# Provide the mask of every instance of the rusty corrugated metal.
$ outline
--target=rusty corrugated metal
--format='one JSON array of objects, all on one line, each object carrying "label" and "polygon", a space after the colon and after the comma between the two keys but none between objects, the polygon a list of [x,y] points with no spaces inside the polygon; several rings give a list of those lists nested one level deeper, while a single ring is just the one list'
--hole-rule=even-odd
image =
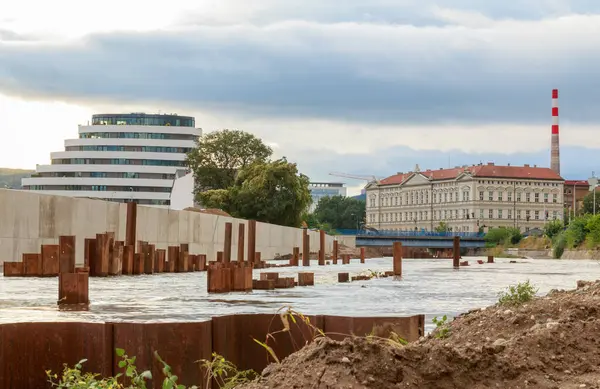
[{"label": "rusty corrugated metal", "polygon": [[[179,377],[178,383],[188,386],[195,385],[204,388],[203,383],[205,379],[204,372],[196,361],[203,359],[211,359],[212,350],[211,337],[211,321],[206,322],[184,323],[114,323],[114,348],[121,348],[125,350],[128,356],[136,356],[136,364],[138,373],[149,369],[152,373],[153,379],[148,388],[160,389],[164,376],[162,372],[162,365],[154,358],[154,351],[157,351],[161,358],[171,366],[173,374]],[[113,375],[123,371],[117,367],[119,359],[115,358],[113,368]]]},{"label": "rusty corrugated metal", "polygon": [[60,375],[63,369],[63,362],[71,366],[83,359],[89,359],[84,365],[84,371],[92,372],[107,376],[112,373],[112,325],[101,323],[18,323],[0,325],[0,359],[2,366],[0,373],[0,389],[37,389],[49,387],[45,371],[50,370]]}]

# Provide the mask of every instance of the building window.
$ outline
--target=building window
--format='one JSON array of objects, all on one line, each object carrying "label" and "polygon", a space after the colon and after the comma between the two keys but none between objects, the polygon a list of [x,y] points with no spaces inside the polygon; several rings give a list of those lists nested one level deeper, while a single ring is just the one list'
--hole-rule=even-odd
[{"label": "building window", "polygon": [[553,211],[553,218],[555,221],[558,217],[558,211]]},{"label": "building window", "polygon": [[503,192],[499,191],[498,194],[498,201],[503,201]]},{"label": "building window", "polygon": [[479,200],[482,201],[484,200],[484,193],[485,192],[481,191],[479,193]]},{"label": "building window", "polygon": [[534,196],[534,202],[538,203],[539,201],[539,193],[535,193]]},{"label": "building window", "polygon": [[425,211],[424,214],[425,220],[428,220],[428,211]]},{"label": "building window", "polygon": [[499,209],[498,212],[498,219],[502,219],[503,218],[503,214],[501,209]]},{"label": "building window", "polygon": [[480,209],[480,213],[479,218],[482,219],[484,218],[484,210],[482,209]]},{"label": "building window", "polygon": [[521,202],[521,193],[517,193],[516,196],[516,200],[517,202]]},{"label": "building window", "polygon": [[493,191],[489,191],[488,194],[488,199],[489,201],[493,201]]},{"label": "building window", "polygon": [[523,217],[521,217],[522,215],[521,210],[517,210],[517,219],[521,219]]},{"label": "building window", "polygon": [[432,197],[433,199],[433,203],[437,202],[437,193],[433,193]]},{"label": "building window", "polygon": [[444,193],[444,202],[448,202],[448,193]]},{"label": "building window", "polygon": [[530,202],[531,201],[530,194],[531,193],[526,193],[526,202]]},{"label": "building window", "polygon": [[493,211],[491,208],[488,212],[488,215],[489,219],[493,219]]},{"label": "building window", "polygon": [[535,214],[534,218],[535,216],[535,220],[539,220],[539,212],[540,211],[536,210],[534,216]]},{"label": "building window", "polygon": [[509,220],[512,219],[512,210],[509,210],[507,211],[508,215],[507,215]]},{"label": "building window", "polygon": [[530,210],[526,210],[526,214],[525,216],[528,221],[530,218]]},{"label": "building window", "polygon": [[512,192],[508,192],[507,196],[507,200],[508,202],[512,202]]},{"label": "building window", "polygon": [[557,196],[558,198],[557,194],[554,194],[552,195],[553,201],[551,202],[556,203],[557,203]]}]

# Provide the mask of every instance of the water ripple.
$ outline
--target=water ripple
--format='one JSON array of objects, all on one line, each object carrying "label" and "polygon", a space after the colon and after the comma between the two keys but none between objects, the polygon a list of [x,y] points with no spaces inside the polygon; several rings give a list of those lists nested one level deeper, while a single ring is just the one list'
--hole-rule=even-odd
[{"label": "water ripple", "polygon": [[[426,322],[429,330],[432,317],[446,314],[452,316],[470,309],[492,304],[497,301],[497,293],[508,285],[529,279],[540,288],[540,293],[546,293],[552,289],[573,289],[577,279],[600,279],[600,267],[596,261],[572,261],[532,260],[510,265],[509,260],[499,260],[494,264],[477,265],[474,258],[468,258],[472,265],[458,270],[452,269],[450,260],[404,260],[404,277],[401,281],[389,278],[338,284],[337,272],[361,273],[368,270],[381,271],[391,270],[391,258],[370,260],[365,264],[358,264],[303,267],[277,269],[281,276],[295,276],[298,271],[315,271],[315,286],[246,293],[208,294],[206,290],[206,273],[165,274],[150,276],[103,278],[90,278],[90,310],[85,312],[71,312],[59,311],[56,306],[58,282],[56,278],[0,278],[0,322],[57,321],[169,322],[206,320],[213,316],[243,313],[273,313],[283,306],[291,306],[302,313],[356,316],[401,316],[426,313]],[[259,278],[259,271],[255,270],[254,278]]]}]

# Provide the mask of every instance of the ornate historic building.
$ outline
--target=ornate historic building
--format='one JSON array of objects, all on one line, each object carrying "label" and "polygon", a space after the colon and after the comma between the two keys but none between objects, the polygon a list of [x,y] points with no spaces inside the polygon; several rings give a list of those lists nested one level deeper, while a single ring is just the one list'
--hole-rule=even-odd
[{"label": "ornate historic building", "polygon": [[482,227],[485,232],[488,228],[502,226],[518,228],[522,231],[543,227],[546,222],[553,219],[563,219],[563,199],[564,179],[552,169],[534,166],[496,166],[492,163],[446,169],[419,171],[418,165],[414,172],[402,173],[369,184],[366,189],[367,197],[367,225],[380,230],[421,230],[432,231],[443,222],[454,232],[478,232]]}]

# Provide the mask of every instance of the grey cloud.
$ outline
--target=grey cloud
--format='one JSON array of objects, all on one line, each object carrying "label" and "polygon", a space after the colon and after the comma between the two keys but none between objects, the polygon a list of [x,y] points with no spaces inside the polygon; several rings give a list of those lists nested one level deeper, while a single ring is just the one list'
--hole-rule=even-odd
[{"label": "grey cloud", "polygon": [[31,38],[26,36],[7,29],[4,29],[0,28],[0,42],[4,41],[5,42],[14,42],[31,40]]},{"label": "grey cloud", "polygon": [[[523,42],[515,31],[513,45],[500,33],[471,31],[467,29],[419,27],[408,25],[384,26],[376,24],[329,25],[295,21],[264,26],[205,26],[178,32],[92,34],[82,43],[67,45],[32,45],[20,46],[0,44],[0,89],[7,92],[84,100],[111,101],[166,101],[195,109],[225,109],[256,117],[274,116],[396,123],[415,123],[445,121],[476,122],[500,121],[509,122],[548,122],[550,88],[561,88],[561,108],[573,121],[597,121],[596,108],[600,100],[600,52],[590,49],[592,36],[573,35],[573,46],[563,55],[552,39],[522,31]],[[404,8],[382,0],[373,2],[391,15]],[[473,6],[476,1],[436,1],[437,5]],[[531,9],[542,9],[551,2],[537,1]],[[414,7],[417,1],[406,1],[401,4]],[[515,2],[525,8],[525,0]]]},{"label": "grey cloud", "polygon": [[371,0],[367,2],[363,0],[345,0],[342,7],[338,1],[314,0],[290,0],[286,1],[268,0],[256,0],[250,3],[238,0],[221,0],[220,4],[223,8],[234,7],[241,7],[246,11],[237,15],[219,15],[206,10],[199,12],[192,12],[183,16],[179,22],[188,25],[218,25],[230,23],[234,21],[243,21],[261,25],[268,24],[283,20],[309,20],[321,23],[348,22],[359,22],[422,25],[438,25],[443,24],[430,12],[433,7],[479,12],[492,18],[525,19],[535,19],[572,13],[600,13],[600,4],[595,0],[512,0],[507,2],[472,0]]}]

